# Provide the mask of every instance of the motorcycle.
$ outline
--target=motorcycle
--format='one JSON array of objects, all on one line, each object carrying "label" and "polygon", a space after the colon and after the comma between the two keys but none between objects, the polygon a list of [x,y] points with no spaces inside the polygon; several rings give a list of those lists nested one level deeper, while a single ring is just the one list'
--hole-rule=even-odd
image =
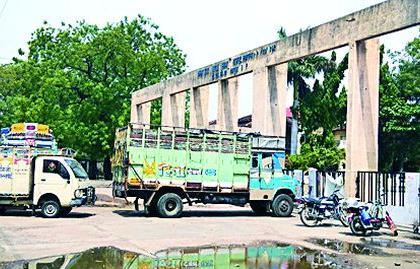
[{"label": "motorcycle", "polygon": [[383,206],[381,200],[378,200],[373,203],[363,203],[357,202],[356,204],[348,206],[347,210],[350,214],[348,220],[349,225],[353,235],[363,236],[366,235],[368,231],[373,232],[374,230],[378,230],[383,227],[383,223],[387,223],[388,226],[394,236],[398,235],[397,227],[388,213]]},{"label": "motorcycle", "polygon": [[297,200],[298,208],[301,221],[304,225],[309,227],[313,227],[319,224],[324,220],[333,218],[339,220],[343,226],[348,227],[347,216],[346,212],[342,205],[343,201],[338,197],[337,192],[340,190],[336,190],[328,197],[323,197],[316,199],[315,198],[303,197]]}]

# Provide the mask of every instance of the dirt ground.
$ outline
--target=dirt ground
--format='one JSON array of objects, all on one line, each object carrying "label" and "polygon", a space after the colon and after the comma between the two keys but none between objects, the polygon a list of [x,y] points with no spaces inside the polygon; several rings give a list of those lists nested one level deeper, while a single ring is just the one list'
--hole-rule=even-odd
[{"label": "dirt ground", "polygon": [[245,244],[263,240],[276,241],[299,245],[314,249],[321,249],[341,255],[347,255],[350,260],[360,261],[373,268],[420,268],[420,239],[408,231],[402,231],[398,237],[392,237],[388,230],[384,229],[367,238],[377,240],[396,240],[406,246],[414,246],[408,249],[381,247],[385,254],[381,256],[369,255],[342,254],[341,250],[335,250],[313,242],[313,238],[336,240],[353,243],[361,243],[360,238],[351,235],[350,229],[341,226],[338,222],[328,221],[321,227],[311,228],[303,226],[296,214],[289,218],[261,217],[255,216],[248,206],[244,208],[226,205],[213,205],[186,207],[182,218],[172,219],[164,219],[153,217],[145,217],[142,211],[136,212],[132,206],[125,206],[123,200],[112,200],[109,196],[110,189],[97,190],[101,201],[94,207],[82,207],[76,209],[65,218],[49,219],[33,216],[28,212],[10,212],[0,218],[0,262],[38,258],[82,251],[93,247],[110,246],[141,253],[149,254],[166,248],[226,244]]}]

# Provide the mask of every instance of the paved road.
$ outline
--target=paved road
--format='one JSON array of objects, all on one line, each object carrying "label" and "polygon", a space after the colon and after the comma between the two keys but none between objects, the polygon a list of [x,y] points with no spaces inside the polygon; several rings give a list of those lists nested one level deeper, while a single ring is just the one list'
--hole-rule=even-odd
[{"label": "paved road", "polygon": [[[263,240],[278,241],[294,244],[322,250],[321,246],[312,244],[306,241],[311,238],[321,238],[338,239],[349,242],[360,242],[359,238],[350,235],[350,229],[340,226],[337,221],[330,225],[314,228],[303,227],[298,217],[282,218],[254,216],[250,209],[224,205],[203,206],[187,207],[182,218],[176,219],[146,218],[141,212],[136,212],[130,207],[121,208],[115,207],[84,207],[75,209],[68,217],[57,219],[46,219],[32,216],[28,213],[9,213],[5,216],[0,216],[0,261],[8,261],[24,259],[30,259],[82,251],[93,247],[104,246],[114,246],[120,248],[142,253],[150,253],[171,247],[195,246],[223,244],[250,243]],[[389,249],[390,253],[399,254],[399,264],[419,266],[420,260],[420,251]],[[407,232],[399,236],[397,239],[414,245],[420,243],[415,237]],[[393,239],[385,228],[383,234],[379,234],[374,238]],[[380,264],[385,262],[392,263],[395,259],[386,260],[382,257],[377,259]],[[368,262],[376,262],[374,257],[369,257]]]}]

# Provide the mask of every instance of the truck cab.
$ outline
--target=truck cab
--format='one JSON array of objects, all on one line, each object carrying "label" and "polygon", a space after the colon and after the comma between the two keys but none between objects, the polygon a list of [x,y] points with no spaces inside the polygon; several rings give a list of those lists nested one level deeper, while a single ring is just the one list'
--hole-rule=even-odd
[{"label": "truck cab", "polygon": [[298,187],[300,182],[291,176],[284,174],[283,170],[285,159],[284,151],[257,150],[253,153],[250,171],[250,205],[254,212],[259,215],[265,215],[271,210],[277,216],[289,216],[293,209],[293,200],[295,199]]},{"label": "truck cab", "polygon": [[88,186],[88,176],[81,164],[72,158],[60,156],[38,156],[33,159],[34,164],[33,177],[33,203],[39,206],[44,217],[55,217],[59,212],[64,213],[74,207],[83,205],[94,202],[94,189]]}]

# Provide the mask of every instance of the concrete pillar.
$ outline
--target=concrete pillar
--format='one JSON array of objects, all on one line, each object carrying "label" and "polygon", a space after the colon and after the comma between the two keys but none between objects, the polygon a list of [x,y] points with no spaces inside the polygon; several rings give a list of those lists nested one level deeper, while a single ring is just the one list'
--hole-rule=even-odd
[{"label": "concrete pillar", "polygon": [[139,123],[150,124],[151,103],[152,102],[146,102],[148,103],[140,104],[133,104],[131,107],[131,117],[130,121],[132,122]]},{"label": "concrete pillar", "polygon": [[218,83],[218,104],[217,125],[216,129],[219,130],[234,131],[238,131],[238,90],[239,82],[237,77],[224,80],[220,80]]},{"label": "concrete pillar", "polygon": [[138,105],[137,109],[138,117],[137,115],[138,121],[138,122],[146,124],[150,124],[151,108],[151,102],[149,102],[139,105]]},{"label": "concrete pillar", "polygon": [[130,118],[130,122],[138,122],[138,114],[137,112],[138,106],[137,104],[133,102],[133,101],[132,99],[131,105]]},{"label": "concrete pillar", "polygon": [[253,100],[252,129],[256,132],[260,132],[265,135],[286,136],[286,116],[287,82],[287,71],[288,65],[285,63],[272,67],[264,67],[254,70],[253,75]]},{"label": "concrete pillar", "polygon": [[349,84],[347,104],[346,145],[346,165],[345,194],[349,197],[354,197],[356,193],[356,181],[357,171],[377,171],[378,167],[378,120],[379,98],[379,38],[367,40],[349,44]]},{"label": "concrete pillar", "polygon": [[163,95],[162,100],[162,126],[180,127],[184,127],[185,123],[185,98],[186,92],[181,92],[176,94],[167,94]]},{"label": "concrete pillar", "polygon": [[209,85],[196,88],[190,89],[190,119],[189,126],[192,128],[204,128],[208,127],[209,122],[208,117],[208,112],[209,90]]}]

